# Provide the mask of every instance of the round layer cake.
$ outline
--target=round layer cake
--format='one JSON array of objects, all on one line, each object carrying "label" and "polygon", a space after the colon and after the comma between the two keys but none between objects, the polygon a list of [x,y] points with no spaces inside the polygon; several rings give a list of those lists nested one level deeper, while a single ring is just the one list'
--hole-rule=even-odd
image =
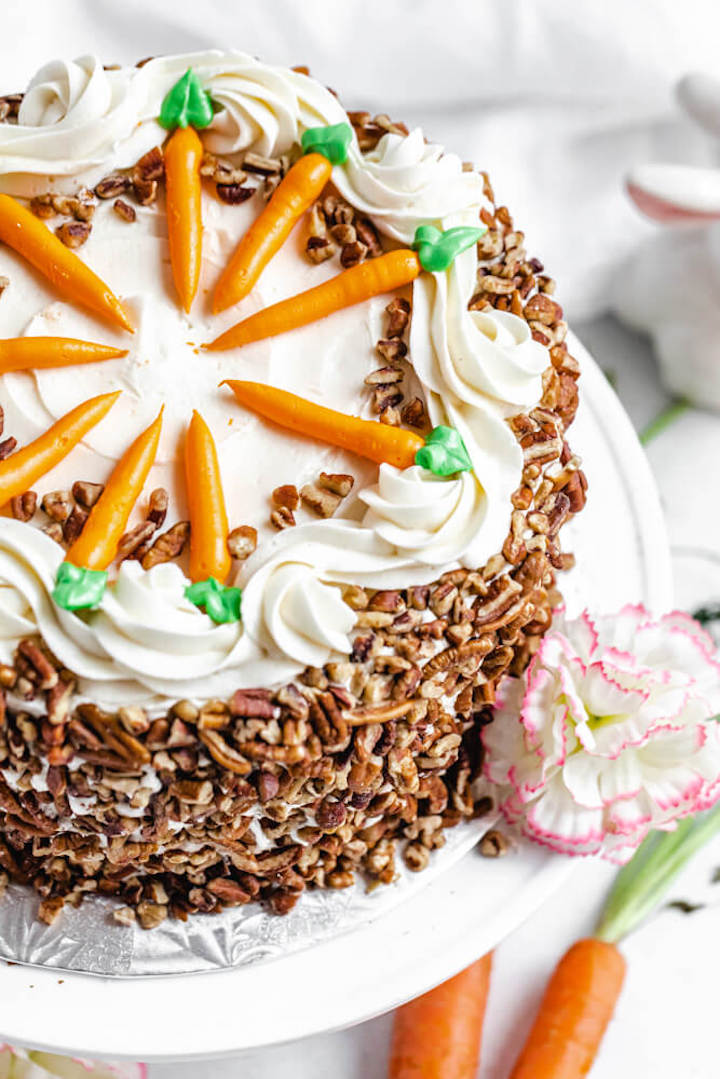
[{"label": "round layer cake", "polygon": [[[371,884],[392,882],[399,856],[413,871],[426,867],[446,828],[487,811],[478,728],[491,720],[495,688],[504,673],[522,671],[551,621],[556,573],[573,562],[560,548],[560,528],[584,506],[586,483],[565,437],[576,410],[578,368],[564,342],[566,326],[541,262],[528,256],[508,209],[496,205],[487,175],[388,117],[345,111],[335,95],[302,71],[266,65],[238,51],[150,59],[134,68],[105,68],[94,57],[45,65],[23,93],[0,99],[0,276],[1,491],[14,491],[0,518],[0,676],[4,724],[0,745],[0,860],[6,877],[33,884],[46,922],[91,892],[118,898],[114,917],[151,927],[165,919],[264,899],[277,914],[290,910],[306,887],[345,888],[360,876]],[[304,150],[328,157],[327,173],[246,295],[218,312],[216,286],[242,239],[273,215],[296,181]],[[202,257],[197,294],[181,303],[178,285],[178,197],[167,161],[175,130],[203,144],[194,169],[201,179]],[[110,509],[119,515],[118,464],[162,409],[162,431],[119,541],[97,534]],[[333,429],[360,433],[339,439],[269,419],[223,383],[292,392],[294,416],[331,409]],[[60,456],[56,424],[85,401],[120,391],[106,415]],[[215,486],[188,465],[188,427],[195,412],[201,416],[216,454]],[[232,328],[277,303],[296,327],[237,346]],[[324,285],[345,289],[345,305],[301,325],[299,293]],[[224,579],[194,573],[200,547],[219,528],[233,567]],[[412,282],[391,278],[352,304],[347,280],[375,281],[391,252],[415,266]],[[78,293],[79,265],[90,268],[124,315],[113,320]],[[110,345],[109,357],[79,364],[58,359],[57,338]],[[382,426],[380,443],[434,448],[402,462],[364,455]],[[441,266],[423,254],[421,239],[463,235],[465,243]],[[11,488],[26,450],[34,462],[49,441],[49,456],[29,491]],[[84,603],[63,600],[64,571],[100,584]],[[78,565],[77,552],[100,543],[111,561]],[[341,153],[323,146],[326,133],[345,133]],[[200,489],[227,512],[210,514]],[[204,349],[227,333],[232,347]]]}]

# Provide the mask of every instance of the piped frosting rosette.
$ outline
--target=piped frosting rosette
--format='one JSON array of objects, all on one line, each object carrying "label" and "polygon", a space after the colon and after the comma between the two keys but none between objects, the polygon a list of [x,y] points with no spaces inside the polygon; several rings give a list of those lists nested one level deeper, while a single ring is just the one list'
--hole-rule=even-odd
[{"label": "piped frosting rosette", "polygon": [[482,179],[476,171],[464,171],[460,158],[437,145],[426,142],[421,129],[415,128],[407,137],[396,133],[385,133],[374,150],[362,155],[355,141],[349,146],[347,164],[335,170],[333,180],[343,197],[360,212],[372,218],[377,227],[389,237],[404,244],[412,244],[418,226],[425,223],[436,224],[457,214],[470,211],[469,219],[461,223],[476,224],[480,208],[486,204]]},{"label": "piped frosting rosette", "polygon": [[477,409],[484,415],[509,416],[537,404],[542,395],[542,373],[548,365],[547,351],[532,338],[530,329],[525,320],[509,312],[488,308],[478,311],[467,309],[475,290],[478,263],[475,249],[469,249],[457,257],[445,273],[421,275],[414,283],[410,346],[413,367],[426,390],[442,399]]}]

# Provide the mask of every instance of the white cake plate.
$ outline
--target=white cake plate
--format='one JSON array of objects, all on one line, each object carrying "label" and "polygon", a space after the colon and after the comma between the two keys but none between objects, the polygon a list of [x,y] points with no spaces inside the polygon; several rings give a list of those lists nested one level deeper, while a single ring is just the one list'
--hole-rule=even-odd
[{"label": "white cake plate", "polygon": [[[444,870],[419,874],[392,899],[364,905],[356,923],[341,914],[334,922],[336,929],[298,949],[268,948],[227,969],[162,976],[104,977],[49,966],[0,963],[0,1040],[81,1056],[151,1060],[207,1058],[238,1053],[351,1025],[386,1011],[442,981],[496,945],[528,917],[566,880],[574,862],[524,842],[504,858],[492,861],[463,850],[474,837],[454,845],[459,857],[438,860]],[[628,601],[640,601],[660,612],[671,604],[671,573],[663,519],[651,473],[627,416],[599,368],[574,337],[570,348],[582,365],[582,403],[570,436],[573,448],[581,454],[590,485],[589,505],[564,535],[564,546],[576,552],[578,566],[561,584],[570,610],[612,611]]]}]

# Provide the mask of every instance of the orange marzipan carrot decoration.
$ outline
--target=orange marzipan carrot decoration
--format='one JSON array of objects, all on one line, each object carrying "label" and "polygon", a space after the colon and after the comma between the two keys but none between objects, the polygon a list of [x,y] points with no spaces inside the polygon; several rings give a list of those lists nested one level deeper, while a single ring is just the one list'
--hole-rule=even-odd
[{"label": "orange marzipan carrot decoration", "polygon": [[105,570],[115,557],[120,539],[124,533],[132,510],[144,487],[147,477],[156,457],[162,425],[162,410],[154,422],[136,438],[115,467],[100,497],[93,507],[81,534],[66,554],[66,561],[83,568],[95,570]]},{"label": "orange marzipan carrot decoration", "polygon": [[0,507],[4,506],[13,498],[27,491],[36,481],[54,468],[109,411],[119,396],[121,390],[92,398],[73,409],[58,420],[41,436],[0,463]]},{"label": "orange marzipan carrot decoration", "polygon": [[482,1031],[490,983],[492,956],[488,954],[453,978],[426,994],[398,1009],[395,1015],[388,1073],[389,1079],[475,1079],[480,1055]]},{"label": "orange marzipan carrot decoration", "polygon": [[193,127],[189,126],[185,128],[177,128],[169,140],[165,149],[166,205],[170,259],[175,286],[184,310],[189,312],[198,289],[202,257],[202,195],[200,169],[203,155],[202,141]]},{"label": "orange marzipan carrot decoration", "polygon": [[185,446],[185,465],[187,493],[191,526],[190,543],[190,577],[193,582],[203,581],[212,576],[223,584],[230,570],[231,561],[227,546],[228,522],[215,441],[206,423],[198,412],[194,411],[188,428]]},{"label": "orange marzipan carrot decoration", "polygon": [[77,339],[53,337],[23,337],[0,340],[0,374],[21,370],[51,368],[56,368],[103,361],[128,355],[126,350]]},{"label": "orange marzipan carrot decoration", "polygon": [[332,172],[332,163],[320,153],[309,153],[299,159],[286,175],[259,216],[244,235],[218,281],[213,298],[213,312],[218,313],[235,304],[248,295],[268,263],[282,246],[298,220],[313,203],[327,183]]},{"label": "orange marzipan carrot decoration", "polygon": [[409,249],[398,249],[367,261],[344,271],[327,281],[301,293],[272,305],[236,324],[212,342],[203,346],[207,350],[226,350],[274,336],[316,321],[342,309],[364,301],[376,295],[391,291],[410,283],[420,274],[422,268],[417,254]]},{"label": "orange marzipan carrot decoration", "polygon": [[626,968],[625,960],[616,945],[594,938],[577,941],[565,954],[558,964],[548,984],[533,1026],[509,1079],[582,1079],[590,1070],[622,989]]},{"label": "orange marzipan carrot decoration", "polygon": [[388,463],[402,469],[414,465],[416,452],[425,445],[423,438],[405,429],[355,417],[316,404],[289,392],[256,382],[227,380],[225,384],[230,387],[241,405],[284,428],[353,452],[379,464]]},{"label": "orange marzipan carrot decoration", "polygon": [[123,305],[106,284],[69,248],[30,211],[9,195],[0,194],[0,240],[19,254],[49,280],[55,288],[71,300],[101,315],[125,330],[133,333],[133,326]]}]

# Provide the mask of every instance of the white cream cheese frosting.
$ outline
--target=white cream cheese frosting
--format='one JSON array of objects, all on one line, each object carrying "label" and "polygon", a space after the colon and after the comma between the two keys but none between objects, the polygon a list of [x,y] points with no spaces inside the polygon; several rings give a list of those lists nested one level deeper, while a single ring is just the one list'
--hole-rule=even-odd
[{"label": "white cream cheese frosting", "polygon": [[[261,546],[237,575],[243,590],[242,623],[218,626],[186,599],[183,569],[173,563],[145,571],[136,563],[124,563],[97,610],[76,615],[57,608],[50,595],[63,549],[31,526],[0,517],[0,656],[7,662],[21,637],[38,631],[61,662],[78,676],[80,693],[107,705],[137,701],[154,708],[169,699],[226,696],[239,687],[276,684],[348,650],[355,616],[342,598],[342,586],[397,587],[429,582],[453,566],[480,567],[500,548],[509,526],[510,497],[520,481],[523,455],[505,419],[539,402],[548,353],[532,339],[525,321],[505,311],[468,311],[478,267],[477,251],[468,248],[445,273],[423,274],[414,283],[409,357],[433,423],[455,426],[465,441],[474,470],[441,478],[417,466],[402,471],[281,432],[241,409],[217,383],[229,377],[269,382],[345,412],[358,414],[364,376],[379,365],[373,346],[381,335],[384,296],[292,333],[227,353],[201,354],[198,346],[240,318],[337,273],[336,264],[311,265],[299,252],[300,240],[287,243],[245,302],[216,319],[209,314],[208,294],[235,243],[260,211],[261,195],[229,208],[207,193],[203,199],[204,257],[200,294],[191,317],[179,311],[171,284],[163,204],[141,209],[130,227],[102,204],[81,256],[128,302],[138,327],[132,340],[58,299],[13,253],[0,249],[0,269],[12,282],[0,305],[0,336],[57,334],[115,343],[129,349],[128,357],[82,368],[5,375],[0,380],[7,431],[27,443],[81,399],[119,387],[125,392],[116,408],[42,484],[45,491],[79,478],[103,481],[133,435],[165,404],[163,441],[148,486],[165,485],[171,496],[171,520],[187,513],[179,465],[184,427],[193,407],[201,409],[215,433],[231,522],[257,524]],[[234,52],[210,51],[152,60],[142,67],[106,71],[94,57],[48,64],[32,80],[15,124],[0,124],[0,188],[19,195],[90,184],[137,159],[167,136],[156,120],[164,94],[192,66],[219,109],[202,138],[208,150],[232,159],[250,149],[271,156],[292,150],[305,127],[348,121],[336,97],[311,78]],[[390,133],[367,155],[352,140],[347,163],[333,169],[333,182],[341,195],[394,242],[410,244],[419,225],[475,224],[485,203],[482,178],[415,130],[406,136]],[[275,536],[267,530],[270,491],[280,483],[312,481],[321,470],[353,474],[356,489],[334,518],[306,523]]]},{"label": "white cream cheese frosting", "polygon": [[313,565],[295,561],[286,561],[273,565],[259,577],[256,586],[250,593],[243,620],[248,630],[269,653],[289,658],[303,666],[322,666],[332,654],[347,654],[351,648],[349,636],[355,621],[355,614],[343,600],[339,587],[320,581]]},{"label": "white cream cheese frosting", "polygon": [[421,129],[416,128],[406,136],[394,133],[385,133],[375,149],[365,154],[361,154],[356,143],[351,144],[347,164],[335,170],[333,179],[342,195],[360,211],[368,215],[385,234],[405,244],[412,244],[418,224],[433,223],[470,211],[471,223],[476,224],[480,209],[486,204],[481,176],[476,171],[464,171],[461,160],[440,146],[426,142]]},{"label": "white cream cheese frosting", "polygon": [[481,311],[467,310],[476,287],[477,260],[476,251],[470,249],[457,257],[446,274],[422,274],[414,283],[410,345],[413,367],[424,387],[429,391],[485,411],[490,408],[500,416],[508,416],[535,405],[542,395],[542,373],[548,365],[547,350],[532,338],[530,327],[525,320],[509,312],[487,308]]},{"label": "white cream cheese frosting", "polygon": [[424,564],[439,568],[463,559],[481,530],[487,507],[485,494],[474,471],[465,471],[454,477],[440,477],[419,466],[401,470],[382,463],[377,484],[361,492],[359,497],[369,508],[361,523],[398,550]]},{"label": "white cream cheese frosting", "polygon": [[210,151],[227,157],[251,148],[262,155],[282,154],[291,148],[305,127],[340,122],[348,118],[335,97],[316,81],[289,69],[266,65],[239,51],[210,51],[154,59],[141,66],[106,71],[97,58],[85,56],[71,62],[55,61],[43,67],[30,82],[28,98],[22,104],[17,125],[4,125],[0,133],[0,182],[4,190],[19,194],[45,190],[47,177],[73,179],[76,183],[90,185],[113,169],[132,166],[144,152],[163,142],[167,134],[156,121],[166,92],[189,67],[193,68],[220,108],[203,138]]}]

